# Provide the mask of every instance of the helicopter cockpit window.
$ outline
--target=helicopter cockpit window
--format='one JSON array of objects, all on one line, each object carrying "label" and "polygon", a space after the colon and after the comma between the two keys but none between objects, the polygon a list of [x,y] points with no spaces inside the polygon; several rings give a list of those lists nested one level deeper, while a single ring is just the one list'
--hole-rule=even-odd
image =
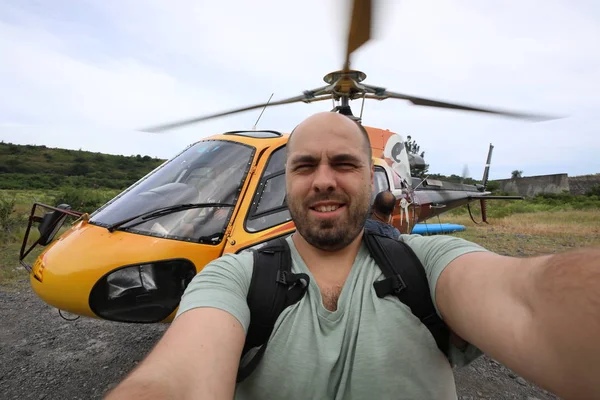
[{"label": "helicopter cockpit window", "polygon": [[253,199],[252,204],[245,226],[246,230],[250,232],[255,232],[275,226],[291,220],[291,216],[287,207],[285,179],[285,169],[286,147],[283,146],[272,153],[268,161],[264,172]]},{"label": "helicopter cockpit window", "polygon": [[[171,212],[162,212],[158,217],[145,219],[138,218],[118,226],[118,229],[144,234],[183,240],[216,243],[220,242],[250,167],[255,151],[254,147],[236,142],[217,140],[205,140],[192,145],[158,169],[133,185],[112,201],[108,203],[91,216],[90,222],[105,227],[141,214],[161,209],[175,207]],[[176,206],[184,204],[205,204],[194,208],[179,211]],[[210,203],[225,203],[233,206],[211,206]]]},{"label": "helicopter cockpit window", "polygon": [[374,177],[374,187],[371,198],[371,202],[372,204],[377,194],[385,190],[389,190],[390,186],[386,172],[383,168],[379,166],[375,166]]},{"label": "helicopter cockpit window", "polygon": [[373,199],[379,193],[385,190],[389,190],[390,188],[387,175],[384,169],[376,165],[374,175],[374,188]]}]

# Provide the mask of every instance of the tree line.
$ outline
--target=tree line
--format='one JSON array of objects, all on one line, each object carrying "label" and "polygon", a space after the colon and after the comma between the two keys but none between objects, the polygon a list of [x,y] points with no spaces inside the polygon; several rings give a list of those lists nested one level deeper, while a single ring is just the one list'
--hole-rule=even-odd
[{"label": "tree line", "polygon": [[154,157],[138,155],[124,156],[77,150],[51,148],[41,145],[20,145],[1,141],[0,146],[0,189],[57,189],[65,187],[97,187],[113,189],[122,189],[130,185],[165,161]]}]

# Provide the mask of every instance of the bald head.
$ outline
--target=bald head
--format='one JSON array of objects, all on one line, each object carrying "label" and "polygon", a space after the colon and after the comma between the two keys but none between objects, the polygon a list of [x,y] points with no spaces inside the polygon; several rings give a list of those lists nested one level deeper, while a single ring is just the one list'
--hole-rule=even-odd
[{"label": "bald head", "polygon": [[390,216],[394,209],[396,201],[394,194],[390,190],[379,192],[375,198],[373,206],[374,211],[380,215],[386,218]]},{"label": "bald head", "polygon": [[314,114],[303,121],[296,127],[288,140],[285,177],[288,208],[297,230],[295,238],[322,251],[332,252],[341,250],[360,237],[369,213],[371,197],[374,185],[374,170],[370,152],[370,144],[366,132],[353,120],[343,115],[330,112]]},{"label": "bald head", "polygon": [[288,140],[288,152],[290,152],[293,140],[302,140],[302,137],[311,133],[317,132],[320,134],[326,134],[336,132],[343,130],[349,132],[356,132],[357,143],[360,142],[370,163],[372,156],[372,151],[369,136],[366,130],[363,126],[345,115],[333,112],[322,112],[311,115],[293,129]]}]

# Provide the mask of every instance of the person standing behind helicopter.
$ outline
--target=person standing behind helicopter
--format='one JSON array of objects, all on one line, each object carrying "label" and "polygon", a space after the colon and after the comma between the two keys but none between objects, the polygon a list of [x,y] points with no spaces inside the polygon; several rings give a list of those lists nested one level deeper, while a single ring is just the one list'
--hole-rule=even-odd
[{"label": "person standing behind helicopter", "polygon": [[365,223],[365,229],[367,229],[390,237],[394,239],[399,239],[401,232],[391,224],[392,214],[396,203],[396,199],[392,192],[388,190],[384,190],[376,195],[372,208],[372,211],[370,216]]}]

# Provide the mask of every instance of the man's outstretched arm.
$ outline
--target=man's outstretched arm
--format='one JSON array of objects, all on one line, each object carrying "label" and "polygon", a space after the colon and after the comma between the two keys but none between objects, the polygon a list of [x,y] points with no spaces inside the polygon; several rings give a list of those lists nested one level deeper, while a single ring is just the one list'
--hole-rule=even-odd
[{"label": "man's outstretched arm", "polygon": [[185,399],[192,398],[215,399],[233,399],[238,366],[245,338],[243,327],[237,319],[227,312],[214,308],[194,308],[182,314],[173,322],[159,342],[142,363],[112,391],[107,396],[107,400],[126,399]]},{"label": "man's outstretched arm", "polygon": [[231,399],[233,395],[239,362],[245,339],[245,332],[250,322],[250,312],[246,300],[252,273],[252,253],[235,255],[226,255],[206,265],[201,272],[194,277],[183,294],[177,316],[165,334],[143,362],[111,393],[108,399],[181,399],[192,398]]},{"label": "man's outstretched arm", "polygon": [[485,252],[473,252],[458,257],[451,262],[440,275],[436,288],[436,302],[441,314],[448,324],[456,333],[531,381],[565,398],[594,398],[600,395],[600,301],[600,249],[582,249],[554,255],[526,258],[507,257]]}]

